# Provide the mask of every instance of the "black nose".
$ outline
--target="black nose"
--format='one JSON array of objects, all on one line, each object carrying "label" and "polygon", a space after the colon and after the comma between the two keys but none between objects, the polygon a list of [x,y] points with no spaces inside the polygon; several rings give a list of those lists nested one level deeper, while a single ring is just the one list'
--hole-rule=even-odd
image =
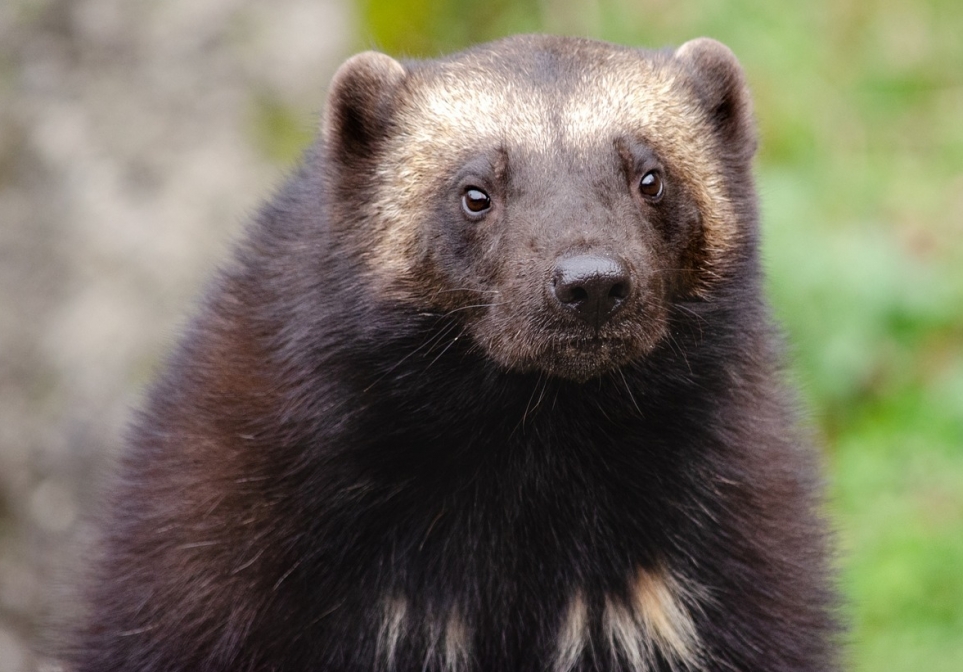
[{"label": "black nose", "polygon": [[612,257],[591,255],[579,255],[558,260],[553,271],[552,279],[554,295],[563,306],[573,311],[585,322],[598,329],[610,318],[629,295],[631,287],[630,275],[624,263]]}]

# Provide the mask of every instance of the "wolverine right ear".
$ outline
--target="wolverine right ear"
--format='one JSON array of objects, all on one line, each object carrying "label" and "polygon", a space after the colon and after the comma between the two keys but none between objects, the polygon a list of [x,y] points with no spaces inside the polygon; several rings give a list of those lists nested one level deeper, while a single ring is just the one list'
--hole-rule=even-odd
[{"label": "wolverine right ear", "polygon": [[709,120],[720,134],[728,149],[749,158],[754,154],[757,145],[751,99],[743,70],[736,57],[728,47],[713,39],[703,37],[686,42],[676,50],[675,57],[683,63],[694,85],[696,91],[707,111]]},{"label": "wolverine right ear", "polygon": [[371,50],[353,56],[340,66],[333,78],[329,90],[322,131],[329,156],[343,163],[358,159],[369,158],[387,135],[393,110],[396,91],[406,74],[404,67],[397,61],[386,55]]}]

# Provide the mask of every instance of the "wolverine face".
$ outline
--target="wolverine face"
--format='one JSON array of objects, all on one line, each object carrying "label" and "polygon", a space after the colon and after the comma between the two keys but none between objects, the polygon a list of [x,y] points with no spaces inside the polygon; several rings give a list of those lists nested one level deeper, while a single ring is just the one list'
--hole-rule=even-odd
[{"label": "wolverine face", "polygon": [[636,138],[615,136],[603,147],[586,152],[559,139],[542,149],[503,143],[468,157],[436,197],[436,210],[429,218],[435,232],[425,263],[436,282],[450,291],[437,298],[442,309],[459,310],[473,339],[504,367],[520,370],[535,369],[581,381],[642,356],[665,336],[667,298],[684,283],[683,244],[699,226],[698,213],[687,194],[655,152]]},{"label": "wolverine face", "polygon": [[371,281],[385,297],[453,315],[491,359],[511,370],[533,370],[581,381],[642,358],[667,336],[669,307],[682,298],[705,297],[749,232],[740,224],[740,192],[729,183],[746,184],[754,142],[741,73],[727,49],[711,42],[689,43],[673,55],[648,53],[583,40],[526,36],[426,64],[403,65],[377,54],[336,77],[325,131],[330,151],[346,170],[366,169],[375,196],[359,204],[358,228]]}]

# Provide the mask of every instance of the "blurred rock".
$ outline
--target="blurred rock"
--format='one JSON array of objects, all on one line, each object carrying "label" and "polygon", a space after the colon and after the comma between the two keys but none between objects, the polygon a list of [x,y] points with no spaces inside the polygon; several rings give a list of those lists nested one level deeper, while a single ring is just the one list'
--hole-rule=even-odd
[{"label": "blurred rock", "polygon": [[0,670],[4,670],[4,672],[26,672],[27,668],[27,655],[23,645],[19,638],[1,628],[0,629]]},{"label": "blurred rock", "polygon": [[173,0],[164,4],[140,0],[8,0],[0,5],[0,671],[60,670],[52,657],[48,623],[64,620],[74,609],[67,590],[72,573],[83,570],[82,548],[90,527],[86,518],[140,391],[176,337],[190,303],[246,219],[283,176],[284,167],[271,163],[255,124],[258,101],[269,100],[294,114],[305,129],[314,129],[328,79],[350,49],[351,15],[345,0]]}]

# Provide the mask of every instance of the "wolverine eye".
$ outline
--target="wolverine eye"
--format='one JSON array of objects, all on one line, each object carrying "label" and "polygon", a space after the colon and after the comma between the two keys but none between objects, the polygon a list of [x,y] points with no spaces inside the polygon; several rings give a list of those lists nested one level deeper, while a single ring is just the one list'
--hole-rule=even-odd
[{"label": "wolverine eye", "polygon": [[645,199],[654,202],[660,201],[664,193],[664,183],[659,171],[651,170],[643,175],[639,183],[639,192]]},{"label": "wolverine eye", "polygon": [[474,217],[481,215],[488,211],[491,207],[491,200],[488,194],[482,190],[475,187],[469,187],[462,197],[462,205],[463,209],[467,215]]}]

